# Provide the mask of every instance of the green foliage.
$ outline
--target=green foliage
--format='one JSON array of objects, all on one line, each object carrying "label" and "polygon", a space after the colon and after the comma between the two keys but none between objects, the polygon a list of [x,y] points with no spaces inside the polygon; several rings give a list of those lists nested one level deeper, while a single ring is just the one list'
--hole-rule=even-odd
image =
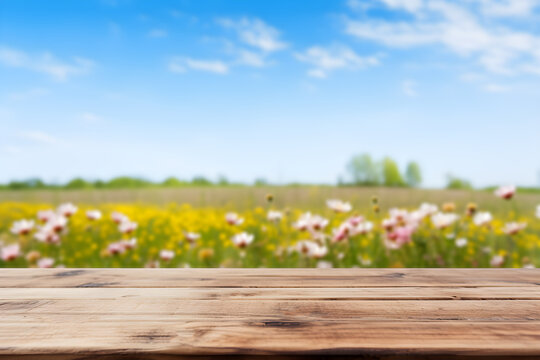
[{"label": "green foliage", "polygon": [[372,159],[370,155],[366,153],[353,157],[347,165],[347,171],[351,179],[353,184],[358,185],[368,185],[372,186],[381,184],[381,175],[377,165]]},{"label": "green foliage", "polygon": [[448,175],[446,188],[449,189],[460,189],[469,190],[473,188],[471,183],[469,181],[450,175]]},{"label": "green foliage", "polygon": [[139,188],[148,187],[154,184],[146,180],[138,178],[124,176],[122,177],[117,177],[112,179],[106,183],[106,188]]},{"label": "green foliage", "polygon": [[254,186],[267,186],[269,184],[267,180],[263,178],[259,178],[254,181]]},{"label": "green foliage", "polygon": [[214,184],[209,180],[206,178],[202,176],[197,176],[192,179],[191,184],[199,186],[209,186]]},{"label": "green foliage", "polygon": [[166,179],[165,179],[161,184],[166,187],[180,187],[188,185],[189,183],[183,180],[181,180],[175,177],[170,177]]},{"label": "green foliage", "polygon": [[412,160],[407,166],[405,174],[405,179],[407,184],[411,187],[416,187],[420,185],[422,181],[422,180],[421,170],[419,164],[413,161]]},{"label": "green foliage", "polygon": [[384,185],[389,187],[402,186],[406,185],[404,181],[397,164],[394,160],[389,157],[385,157],[382,162],[382,170],[384,181]]},{"label": "green foliage", "polygon": [[68,182],[64,187],[64,188],[69,189],[86,189],[91,188],[95,185],[81,178],[75,178]]},{"label": "green foliage", "polygon": [[18,181],[12,181],[7,184],[7,188],[12,190],[31,189],[42,189],[47,188],[45,184],[41,179],[37,178],[26,179],[28,180]]}]

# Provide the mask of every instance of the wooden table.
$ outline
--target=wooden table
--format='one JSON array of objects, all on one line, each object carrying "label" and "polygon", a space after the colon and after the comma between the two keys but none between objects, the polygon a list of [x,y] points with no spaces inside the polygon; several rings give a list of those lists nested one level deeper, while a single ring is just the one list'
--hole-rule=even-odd
[{"label": "wooden table", "polygon": [[222,359],[240,355],[242,359],[251,358],[322,358],[483,358],[525,356],[540,359],[540,270],[531,269],[226,269],[0,269],[0,359],[203,359],[217,354]]}]

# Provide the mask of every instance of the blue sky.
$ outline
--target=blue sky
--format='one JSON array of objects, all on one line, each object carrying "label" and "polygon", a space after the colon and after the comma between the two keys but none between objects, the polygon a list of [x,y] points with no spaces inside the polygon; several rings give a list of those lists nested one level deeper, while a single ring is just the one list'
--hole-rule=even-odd
[{"label": "blue sky", "polygon": [[118,175],[135,175],[157,180],[172,175],[184,178],[203,175],[214,178],[221,174],[235,180],[250,181],[259,176],[278,182],[296,181],[332,183],[344,172],[345,164],[354,153],[370,152],[375,158],[393,156],[403,168],[408,161],[417,160],[423,168],[425,187],[443,186],[448,172],[469,179],[476,185],[504,184],[537,185],[540,177],[540,1],[438,0],[193,1],[136,1],[124,0],[78,1],[0,0],[0,182],[38,176],[50,181],[64,181],[75,176],[106,179]]}]

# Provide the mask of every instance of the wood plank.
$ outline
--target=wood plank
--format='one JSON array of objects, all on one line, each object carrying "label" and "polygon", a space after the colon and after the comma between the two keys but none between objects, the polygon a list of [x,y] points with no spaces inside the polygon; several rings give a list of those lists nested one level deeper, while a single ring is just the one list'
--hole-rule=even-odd
[{"label": "wood plank", "polygon": [[524,286],[520,287],[394,287],[342,288],[181,288],[118,288],[3,288],[0,292],[0,300],[25,300],[94,299],[149,298],[199,300],[299,300],[305,301],[324,300],[340,301],[345,300],[491,300],[540,300],[540,286]]},{"label": "wood plank", "polygon": [[387,301],[374,300],[356,301],[304,301],[246,300],[209,300],[205,301],[177,299],[164,299],[156,298],[139,298],[75,300],[5,300],[0,302],[0,311],[3,321],[39,320],[54,323],[74,317],[88,317],[90,321],[112,318],[125,319],[134,317],[147,321],[157,317],[162,321],[189,321],[199,319],[226,321],[231,319],[256,320],[290,318],[294,321],[313,320],[342,320],[346,319],[358,321],[438,321],[442,320],[479,321],[540,321],[540,300],[482,300],[460,301],[449,300]]},{"label": "wood plank", "polygon": [[95,323],[74,322],[60,323],[51,330],[51,324],[37,322],[32,324],[20,323],[3,323],[0,329],[0,352],[5,355],[22,354],[48,354],[106,352],[142,352],[189,355],[232,354],[258,354],[262,355],[302,353],[323,354],[376,354],[380,352],[399,354],[404,353],[427,354],[540,355],[540,322],[520,323],[510,322],[466,323],[455,321],[395,323],[388,322],[322,321],[305,322],[271,321],[237,321],[194,321],[187,323],[167,323],[165,327],[162,322],[102,322],[98,328]]},{"label": "wood plank", "polygon": [[523,356],[540,359],[540,271],[534,269],[189,269],[9,269],[0,271],[0,359],[101,359],[160,360],[183,359],[202,359],[217,354],[222,360],[228,356],[240,356],[244,359],[261,357],[286,359],[330,357],[411,359],[426,358],[495,358]]},{"label": "wood plank", "polygon": [[32,288],[37,287],[111,287],[122,288],[126,287],[159,288],[204,287],[282,288],[384,287],[429,287],[433,286],[444,287],[476,287],[480,286],[505,287],[540,286],[540,269],[331,269],[1,269],[0,274],[0,287]]}]

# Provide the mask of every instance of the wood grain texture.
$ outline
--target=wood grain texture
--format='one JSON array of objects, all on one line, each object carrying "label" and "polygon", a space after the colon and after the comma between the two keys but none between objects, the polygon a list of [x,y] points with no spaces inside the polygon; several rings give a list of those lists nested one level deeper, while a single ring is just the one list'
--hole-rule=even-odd
[{"label": "wood grain texture", "polygon": [[532,269],[123,269],[2,269],[0,275],[0,359],[162,359],[205,359],[217,356],[221,359],[283,358],[403,359],[436,358],[540,358],[540,270]]}]

